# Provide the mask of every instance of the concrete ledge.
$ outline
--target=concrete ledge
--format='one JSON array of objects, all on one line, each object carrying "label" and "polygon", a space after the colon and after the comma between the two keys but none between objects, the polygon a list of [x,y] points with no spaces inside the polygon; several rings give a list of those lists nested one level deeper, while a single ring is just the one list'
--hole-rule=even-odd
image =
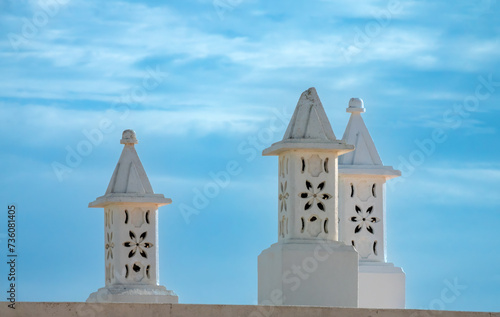
[{"label": "concrete ledge", "polygon": [[416,310],[382,309],[338,308],[297,306],[262,306],[240,305],[204,305],[182,304],[131,304],[125,303],[121,304],[109,303],[102,304],[90,303],[56,302],[20,302],[16,304],[16,309],[10,309],[7,302],[0,302],[0,317],[19,316],[28,317],[32,316],[41,317],[115,317],[131,316],[150,317],[260,317],[380,317],[430,317],[434,316],[445,317],[500,317],[500,313],[476,312],[434,311]]}]

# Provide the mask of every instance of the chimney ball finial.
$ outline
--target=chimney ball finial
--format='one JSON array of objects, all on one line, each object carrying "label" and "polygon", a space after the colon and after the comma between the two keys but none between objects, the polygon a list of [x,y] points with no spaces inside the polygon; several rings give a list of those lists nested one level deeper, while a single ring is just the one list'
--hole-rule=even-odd
[{"label": "chimney ball finial", "polygon": [[123,131],[122,138],[120,141],[120,144],[138,144],[138,140],[137,140],[135,131],[131,129],[128,129]]},{"label": "chimney ball finial", "polygon": [[349,102],[349,108],[364,108],[363,100],[360,98],[351,98]]},{"label": "chimney ball finial", "polygon": [[364,104],[362,99],[360,98],[352,98],[349,100],[349,104],[347,109],[345,110],[348,112],[365,112]]}]

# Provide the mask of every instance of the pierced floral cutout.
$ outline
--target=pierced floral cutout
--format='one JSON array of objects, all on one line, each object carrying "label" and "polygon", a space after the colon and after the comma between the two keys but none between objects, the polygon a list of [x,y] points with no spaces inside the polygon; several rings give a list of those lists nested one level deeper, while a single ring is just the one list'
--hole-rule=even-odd
[{"label": "pierced floral cutout", "polygon": [[113,210],[108,208],[105,212],[105,227],[110,228],[113,223]]},{"label": "pierced floral cutout", "polygon": [[284,215],[283,215],[281,220],[280,222],[279,235],[284,238],[285,236],[285,231],[286,219]]},{"label": "pierced floral cutout", "polygon": [[327,200],[333,197],[327,193],[321,193],[325,185],[324,181],[322,182],[314,189],[310,181],[306,181],[306,187],[309,192],[304,192],[299,194],[300,197],[304,199],[309,199],[305,205],[304,209],[307,210],[313,206],[314,202],[320,210],[325,211],[324,200]]},{"label": "pierced floral cutout", "polygon": [[147,254],[145,250],[146,249],[153,247],[153,244],[148,242],[144,242],[145,239],[147,235],[146,231],[141,234],[138,239],[133,231],[129,231],[129,235],[132,241],[125,242],[122,244],[126,247],[131,248],[131,249],[128,256],[129,258],[133,257],[139,250],[139,253],[142,257],[147,258]]},{"label": "pierced floral cutout", "polygon": [[281,177],[285,177],[285,157],[280,157],[279,162],[279,174]]},{"label": "pierced floral cutout", "polygon": [[289,196],[288,192],[287,191],[287,181],[284,182],[286,183],[280,183],[280,190],[279,197],[280,207],[280,211],[287,210],[287,205],[286,203]]},{"label": "pierced floral cutout", "polygon": [[114,267],[112,263],[108,263],[108,265],[106,265],[106,281],[109,283],[111,283],[114,278]]},{"label": "pierced floral cutout", "polygon": [[146,276],[149,280],[151,278],[150,275],[150,267],[152,266],[148,265],[146,267]]},{"label": "pierced floral cutout", "polygon": [[106,240],[107,240],[105,245],[106,255],[106,259],[113,259],[113,250],[114,246],[113,237],[113,232],[108,232],[106,235]]},{"label": "pierced floral cutout", "polygon": [[356,227],[355,226],[354,233],[356,233],[360,232],[364,225],[366,228],[369,233],[374,234],[374,231],[371,225],[371,224],[380,222],[380,219],[376,217],[371,217],[371,214],[373,210],[373,206],[368,207],[366,211],[364,212],[363,213],[360,207],[356,205],[355,208],[357,215],[358,216],[355,216],[351,217],[351,221],[354,222],[359,222],[359,223]]},{"label": "pierced floral cutout", "polygon": [[[136,262],[132,264],[126,264],[125,267],[126,272],[125,274],[125,278],[129,278],[135,282],[140,282],[144,279],[146,272],[145,273],[146,266],[139,262]],[[149,264],[146,269],[149,270]]]}]

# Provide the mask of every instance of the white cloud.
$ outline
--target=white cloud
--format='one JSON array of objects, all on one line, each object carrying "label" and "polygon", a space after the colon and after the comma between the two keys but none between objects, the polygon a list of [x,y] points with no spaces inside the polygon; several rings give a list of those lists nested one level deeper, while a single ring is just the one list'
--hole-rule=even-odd
[{"label": "white cloud", "polygon": [[[109,102],[118,93],[137,83],[144,74],[144,66],[139,66],[149,60],[149,64],[172,64],[187,70],[192,61],[209,58],[220,58],[236,68],[244,69],[261,70],[262,78],[254,78],[253,83],[273,82],[272,71],[291,69],[298,73],[302,69],[333,69],[347,67],[356,72],[372,77],[365,65],[383,62],[419,69],[475,69],[495,57],[500,47],[496,40],[465,39],[445,37],[443,33],[421,24],[402,27],[391,24],[385,27],[354,55],[351,62],[346,62],[344,50],[355,43],[356,28],[363,30],[368,23],[375,21],[373,13],[387,5],[386,1],[372,1],[363,5],[344,1],[334,12],[337,17],[362,17],[366,20],[358,23],[337,21],[328,29],[302,30],[290,19],[258,36],[245,36],[251,25],[238,25],[237,36],[203,27],[203,23],[214,23],[201,19],[193,23],[194,17],[184,17],[165,6],[148,7],[142,4],[122,2],[96,3],[84,1],[73,1],[68,7],[63,9],[53,21],[41,30],[38,36],[30,40],[26,51],[12,52],[5,37],[0,44],[4,49],[0,56],[3,60],[16,61],[2,65],[10,76],[4,76],[0,81],[3,97],[61,99],[83,99]],[[29,65],[31,72],[20,72],[18,67],[21,63]],[[403,6],[404,11],[417,4],[410,2]],[[198,80],[194,77],[191,83],[194,90]],[[449,58],[450,47],[456,54],[453,58]],[[411,14],[422,14],[424,8],[420,9]],[[300,13],[290,12],[291,17]]]},{"label": "white cloud", "polygon": [[471,164],[452,167],[448,167],[447,165],[422,168],[419,173],[419,177],[413,177],[411,181],[411,185],[414,190],[412,192],[425,199],[427,203],[434,203],[447,206],[458,204],[462,205],[483,206],[491,207],[500,204],[500,196],[498,192],[498,184],[500,184],[500,166],[491,164],[471,163]]},{"label": "white cloud", "polygon": [[[110,109],[104,110],[91,110],[69,109],[47,106],[34,105],[18,106],[3,103],[0,108],[0,117],[12,119],[8,122],[2,125],[0,131],[4,134],[11,134],[11,138],[26,144],[43,147],[56,141],[60,142],[69,136],[77,135],[83,139],[82,131],[96,129],[102,120],[110,120],[115,129],[131,127],[145,134],[162,135],[184,135],[190,133],[197,135],[204,135],[210,133],[219,133],[239,135],[243,135],[255,132],[269,121],[273,115],[269,110],[259,111],[249,114],[244,109],[229,111],[223,109],[195,108],[187,108],[172,110],[133,110],[127,111],[123,108],[119,108],[115,111]],[[17,131],[14,135],[11,131]]]}]

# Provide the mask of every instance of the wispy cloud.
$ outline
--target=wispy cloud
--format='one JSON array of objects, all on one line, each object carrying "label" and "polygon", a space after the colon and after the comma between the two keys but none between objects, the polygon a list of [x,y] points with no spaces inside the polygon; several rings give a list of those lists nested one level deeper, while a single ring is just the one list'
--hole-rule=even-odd
[{"label": "wispy cloud", "polygon": [[80,135],[83,129],[89,130],[97,128],[101,119],[108,119],[120,134],[120,127],[132,127],[141,131],[146,134],[161,135],[183,135],[190,133],[200,136],[210,133],[229,133],[239,135],[244,135],[257,131],[272,115],[270,111],[255,111],[254,115],[240,110],[231,112],[220,110],[196,107],[188,109],[174,110],[149,109],[131,110],[127,113],[115,111],[104,112],[99,110],[67,109],[52,106],[30,105],[21,107],[3,103],[0,108],[0,117],[12,119],[1,126],[0,130],[4,135],[15,129],[19,131],[10,138],[17,140],[24,144],[31,144],[35,146],[45,146],[52,143],[52,140],[60,140],[71,135]]},{"label": "wispy cloud", "polygon": [[[124,89],[144,71],[138,65],[151,58],[164,66],[166,72],[188,70],[194,61],[220,57],[220,62],[241,68],[262,69],[271,72],[276,69],[299,68],[320,68],[332,69],[344,67],[345,62],[342,51],[356,36],[354,24],[337,22],[337,33],[316,31],[313,35],[302,32],[291,32],[296,26],[287,21],[274,31],[270,29],[266,34],[259,37],[237,36],[206,29],[200,22],[192,23],[190,19],[180,19],[176,12],[165,6],[150,7],[146,5],[123,2],[113,2],[98,4],[92,2],[74,1],[49,25],[20,52],[11,51],[9,41],[4,37],[0,43],[3,49],[2,59],[11,61],[1,65],[10,75],[0,80],[3,96],[14,97],[35,97],[55,99],[78,98],[82,95],[97,100],[109,101],[109,95],[120,89]],[[467,51],[453,49],[458,54],[449,60],[446,51],[454,47],[464,47],[463,40],[448,38],[428,27],[396,27],[388,26],[354,59],[351,66],[364,72],[371,71],[362,67],[367,63],[382,62],[410,66],[418,69],[461,68],[473,55],[475,63],[465,64],[469,69],[473,69],[479,62],[493,58],[499,48],[497,40],[471,41]],[[349,18],[348,11],[352,16],[365,18],[369,22],[381,1],[361,6],[350,4],[337,15]],[[20,72],[18,67],[22,64],[32,65],[31,69]],[[97,17],[93,14],[97,9],[105,16]],[[288,32],[284,36],[282,30],[287,28]],[[239,33],[246,32],[243,28]]]},{"label": "wispy cloud", "polygon": [[435,203],[441,205],[449,206],[457,204],[461,205],[480,206],[486,206],[491,207],[500,204],[500,196],[498,190],[498,184],[500,184],[500,166],[497,164],[485,163],[478,163],[463,164],[461,165],[455,163],[453,168],[448,164],[441,164],[441,166],[425,167],[421,169],[419,177],[412,178],[412,188],[415,188],[414,192],[418,192],[418,196],[425,199],[426,204],[431,204]]}]

